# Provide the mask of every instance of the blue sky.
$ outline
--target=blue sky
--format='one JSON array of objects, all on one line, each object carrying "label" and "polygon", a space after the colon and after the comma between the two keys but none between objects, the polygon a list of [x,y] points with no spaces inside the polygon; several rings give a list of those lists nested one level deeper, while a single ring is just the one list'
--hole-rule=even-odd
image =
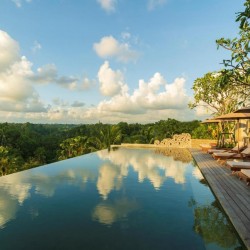
[{"label": "blue sky", "polygon": [[193,99],[192,87],[193,81],[208,72],[222,69],[221,61],[231,55],[222,49],[217,50],[215,40],[222,37],[231,38],[237,36],[238,27],[235,21],[236,13],[243,10],[244,0],[212,0],[206,1],[194,0],[66,0],[0,0],[0,122],[66,123],[92,123],[99,122],[116,123],[121,121],[147,123],[169,118],[183,120],[204,119],[204,110],[189,110],[187,104]]}]

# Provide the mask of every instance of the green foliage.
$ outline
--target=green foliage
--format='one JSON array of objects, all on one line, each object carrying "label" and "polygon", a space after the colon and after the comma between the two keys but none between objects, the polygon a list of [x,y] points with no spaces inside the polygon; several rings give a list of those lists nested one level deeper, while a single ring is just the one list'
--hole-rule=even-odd
[{"label": "green foliage", "polygon": [[199,106],[203,106],[203,107],[211,112],[215,115],[220,115],[232,112],[239,108],[240,108],[240,104],[246,100],[246,96],[241,94],[241,88],[243,92],[243,87],[233,88],[229,85],[221,85],[222,81],[224,81],[224,76],[222,72],[209,72],[202,77],[195,80],[192,88],[194,91],[194,101],[188,104],[191,109]]},{"label": "green foliage", "polygon": [[195,139],[217,139],[217,133],[214,133],[215,129],[208,128],[207,125],[205,125],[201,124],[200,126],[193,130],[192,134],[191,135],[192,138]]},{"label": "green foliage", "polygon": [[3,175],[12,173],[17,171],[20,170],[20,164],[21,166],[23,162],[21,157],[17,154],[12,149],[8,147],[0,146],[0,175]]},{"label": "green foliage", "polygon": [[59,160],[63,160],[69,158],[75,157],[84,154],[89,153],[89,150],[87,146],[86,147],[87,141],[87,137],[85,136],[76,136],[78,137],[70,138],[69,138],[63,141],[60,145],[59,155],[58,158]]},{"label": "green foliage", "polygon": [[98,123],[94,124],[75,125],[49,124],[33,124],[29,123],[21,124],[4,123],[0,124],[0,148],[2,146],[1,167],[6,173],[10,173],[23,170],[53,162],[81,155],[103,149],[109,149],[111,145],[123,143],[134,143],[145,144],[152,143],[157,139],[161,140],[168,137],[172,137],[174,134],[187,133],[191,133],[199,126],[199,121],[181,122],[173,119],[159,121],[155,123],[145,124],[129,124],[125,122],[121,122],[116,125]]},{"label": "green foliage", "polygon": [[[223,72],[224,80],[221,85],[228,85],[240,87],[241,94],[246,96],[249,102],[250,90],[250,59],[249,55],[250,49],[249,45],[250,39],[250,25],[249,21],[250,15],[250,0],[246,0],[244,4],[245,10],[242,12],[237,13],[236,22],[240,23],[239,24],[239,36],[235,38],[231,39],[220,38],[216,41],[218,48],[221,47],[231,52],[231,58],[223,60],[223,63],[226,68]],[[242,91],[242,87],[245,89]]]},{"label": "green foliage", "polygon": [[189,207],[193,207],[194,211],[194,217],[195,217],[193,229],[196,233],[201,235],[204,240],[207,244],[212,243],[210,244],[216,243],[223,248],[229,249],[236,244],[236,238],[231,236],[235,233],[234,232],[233,226],[225,219],[221,210],[216,202],[206,206],[200,206],[196,201],[192,199],[189,203]]}]

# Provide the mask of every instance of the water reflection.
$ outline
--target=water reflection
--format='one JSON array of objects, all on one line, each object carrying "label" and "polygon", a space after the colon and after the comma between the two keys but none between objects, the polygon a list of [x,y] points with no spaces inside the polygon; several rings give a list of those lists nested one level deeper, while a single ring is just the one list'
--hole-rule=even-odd
[{"label": "water reflection", "polygon": [[15,218],[16,213],[18,209],[19,203],[18,205],[18,200],[10,199],[8,192],[7,193],[4,189],[0,189],[0,229],[4,227],[7,222]]},{"label": "water reflection", "polygon": [[[226,220],[224,215],[217,201],[215,201],[210,204],[205,206],[200,204],[194,199],[190,199],[189,206],[193,208],[194,214],[194,222],[193,229],[197,234],[201,235],[206,244],[212,244],[216,243],[220,246],[226,249],[229,249],[237,244],[237,238],[233,235],[235,235],[234,229],[231,223],[227,220]],[[243,249],[242,247],[237,249]]]},{"label": "water reflection", "polygon": [[[182,161],[186,162],[189,159],[184,149],[176,150],[173,149],[162,151],[157,150],[154,155],[151,150],[137,150],[125,149],[123,150],[116,150],[108,152],[105,150],[97,152],[98,157],[104,162],[97,168],[97,172],[92,170],[91,166],[83,168],[78,162],[76,167],[74,161],[67,161],[73,163],[72,168],[67,165],[67,169],[61,169],[56,166],[61,163],[51,164],[49,168],[55,167],[56,171],[52,174],[47,172],[45,168],[39,168],[10,175],[1,177],[0,186],[0,227],[13,218],[14,218],[19,206],[27,199],[31,196],[32,188],[36,194],[46,197],[52,197],[55,193],[56,188],[62,183],[69,185],[77,186],[83,188],[85,184],[89,181],[96,183],[96,187],[103,200],[107,200],[110,193],[114,190],[120,190],[123,184],[123,180],[128,174],[130,166],[137,173],[140,184],[145,180],[148,179],[156,190],[159,190],[167,178],[172,178],[175,183],[182,184],[186,182],[185,177],[186,167],[180,162],[174,160],[183,157]],[[95,214],[100,219],[100,211],[115,211],[102,206],[97,206]],[[162,157],[161,154],[166,155],[174,155],[171,157]],[[120,217],[116,212],[115,218]],[[36,215],[40,213],[37,210]]]},{"label": "water reflection", "polygon": [[184,163],[190,163],[188,162],[192,161],[192,157],[189,151],[190,150],[185,149],[173,148],[163,148],[165,149],[158,148],[160,149],[156,149],[155,152],[157,154],[161,154],[170,157],[174,157],[172,158],[176,161],[180,161]]},{"label": "water reflection", "polygon": [[198,167],[197,167],[193,169],[192,173],[193,175],[196,179],[201,181],[205,179],[204,178]]},{"label": "water reflection", "polygon": [[126,198],[120,198],[122,199],[118,199],[111,203],[112,202],[106,203],[108,202],[102,202],[99,204],[93,209],[92,218],[103,224],[108,225],[110,225],[119,220],[124,219],[126,218],[128,214],[138,209],[139,205],[137,201],[135,200],[130,200]]},{"label": "water reflection", "polygon": [[[216,243],[224,247],[237,245],[237,239],[227,226],[228,223],[223,215],[219,213],[216,206],[203,204],[210,204],[214,199],[206,186],[199,184],[204,179],[199,170],[189,163],[192,159],[188,151],[175,149],[160,151],[145,149],[141,150],[129,149],[119,149],[109,152],[105,150],[96,153],[70,159],[34,169],[6,176],[0,177],[0,241],[8,245],[13,231],[15,236],[21,234],[20,238],[27,237],[21,232],[23,228],[35,235],[43,235],[44,238],[52,241],[60,236],[55,234],[64,228],[67,235],[62,241],[66,249],[70,249],[65,241],[71,238],[74,243],[76,235],[81,234],[87,236],[78,235],[78,239],[83,240],[89,236],[107,241],[106,236],[112,237],[115,233],[119,240],[128,242],[131,236],[139,245],[143,240],[146,244],[140,249],[165,249],[165,244],[176,244],[176,249],[183,249],[184,245],[189,244],[193,246],[186,249],[197,249],[192,244],[204,244],[198,235],[202,236],[207,244]],[[119,230],[125,228],[129,228],[121,238]],[[228,238],[232,237],[231,241],[227,240],[227,246],[220,237]],[[153,248],[153,242],[163,246],[159,248]],[[135,244],[131,243],[126,249],[134,249]],[[190,196],[195,197],[196,201],[193,199],[187,204]],[[27,244],[29,245],[30,239],[26,238]],[[184,243],[180,243],[180,236]],[[49,249],[44,245],[42,249]],[[102,235],[96,235],[98,231]],[[23,245],[22,249],[28,249]],[[15,245],[12,249],[18,249]],[[111,247],[107,249],[116,249]]]},{"label": "water reflection", "polygon": [[115,165],[109,163],[105,163],[107,164],[102,165],[99,170],[99,174],[97,182],[97,188],[99,192],[99,193],[103,198],[105,201],[108,197],[108,195],[113,189],[118,190],[121,188],[122,184],[122,178],[127,175],[127,171],[125,175],[124,175],[119,167]]},{"label": "water reflection", "polygon": [[[58,169],[58,171],[51,175],[42,169],[44,168],[39,168],[26,171],[5,176],[0,177],[0,228],[4,227],[7,222],[15,218],[18,209],[27,199],[31,197],[31,193],[33,189],[35,194],[43,196],[48,198],[54,195],[56,190],[60,184],[65,183],[69,185],[81,187],[89,180],[96,180],[97,174],[90,170],[79,167],[75,169],[62,170]],[[32,217],[36,217],[40,214],[36,209],[31,209],[30,213]]]},{"label": "water reflection", "polygon": [[[154,150],[155,154],[148,150],[148,154],[145,154],[145,150],[139,150],[125,149],[123,150],[118,150],[112,151],[108,154],[104,151],[99,151],[98,156],[103,160],[107,160],[117,167],[118,166],[121,172],[119,174],[123,176],[127,176],[129,167],[132,167],[134,171],[138,174],[138,180],[141,184],[144,180],[148,179],[156,190],[159,190],[167,178],[172,178],[176,184],[183,184],[186,182],[185,175],[186,167],[182,162],[189,162],[193,159],[190,154],[187,150],[183,149],[159,150]],[[173,156],[171,157],[162,157],[162,155]],[[105,198],[107,198],[108,192],[106,192]],[[178,159],[178,161],[175,160]]]}]

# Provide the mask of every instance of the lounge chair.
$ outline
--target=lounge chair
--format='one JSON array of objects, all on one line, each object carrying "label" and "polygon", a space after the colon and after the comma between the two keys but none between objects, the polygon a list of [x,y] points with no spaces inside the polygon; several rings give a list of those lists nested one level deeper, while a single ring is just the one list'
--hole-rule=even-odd
[{"label": "lounge chair", "polygon": [[250,147],[245,148],[243,151],[239,152],[241,153],[231,152],[214,153],[212,155],[214,159],[219,160],[223,160],[232,158],[237,159],[243,159],[250,156]]},{"label": "lounge chair", "polygon": [[242,169],[250,169],[250,162],[241,162],[231,161],[227,161],[225,165],[232,171],[234,172],[236,171],[240,171]]},{"label": "lounge chair", "polygon": [[242,170],[238,172],[238,177],[239,175],[240,179],[242,179],[246,181],[248,186],[250,185],[250,170],[248,169],[242,169]]},{"label": "lounge chair", "polygon": [[218,153],[230,152],[235,153],[233,152],[238,153],[236,152],[241,151],[245,148],[244,144],[245,143],[241,141],[240,143],[239,141],[239,147],[237,142],[237,144],[234,148],[228,149],[210,149],[207,151],[209,154]]},{"label": "lounge chair", "polygon": [[250,146],[249,146],[246,148],[240,153],[243,159],[248,159],[250,156]]},{"label": "lounge chair", "polygon": [[206,152],[210,154],[217,153],[223,153],[229,151],[225,149],[210,149]]},{"label": "lounge chair", "polygon": [[202,144],[198,145],[201,147],[201,150],[206,152],[210,149],[214,149],[216,146],[213,144]]}]

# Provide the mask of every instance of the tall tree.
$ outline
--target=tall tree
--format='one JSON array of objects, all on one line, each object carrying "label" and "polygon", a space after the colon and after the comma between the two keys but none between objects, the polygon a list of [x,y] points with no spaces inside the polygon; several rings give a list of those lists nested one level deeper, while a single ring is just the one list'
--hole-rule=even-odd
[{"label": "tall tree", "polygon": [[215,115],[220,115],[232,112],[240,107],[241,103],[245,101],[248,97],[240,92],[245,87],[241,86],[237,87],[239,88],[234,88],[230,85],[220,85],[224,77],[221,72],[211,72],[206,74],[202,77],[195,80],[192,88],[194,91],[194,101],[189,103],[189,107],[192,109],[201,106],[208,110],[210,114],[211,113]]}]

